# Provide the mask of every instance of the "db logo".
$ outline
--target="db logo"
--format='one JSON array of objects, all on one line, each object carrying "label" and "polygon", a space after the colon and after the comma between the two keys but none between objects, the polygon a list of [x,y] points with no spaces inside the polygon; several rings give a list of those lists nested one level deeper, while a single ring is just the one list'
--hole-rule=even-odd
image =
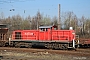
[{"label": "db logo", "polygon": [[26,32],[25,35],[34,35],[34,33]]}]

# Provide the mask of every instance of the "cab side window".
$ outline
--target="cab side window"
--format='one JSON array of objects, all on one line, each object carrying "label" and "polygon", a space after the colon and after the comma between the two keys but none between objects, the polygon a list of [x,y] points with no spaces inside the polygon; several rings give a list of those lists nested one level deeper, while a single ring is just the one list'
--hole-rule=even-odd
[{"label": "cab side window", "polygon": [[40,30],[41,32],[46,31],[48,31],[48,29],[46,28],[41,28]]},{"label": "cab side window", "polygon": [[42,32],[46,30],[43,28],[40,29],[41,33]]}]

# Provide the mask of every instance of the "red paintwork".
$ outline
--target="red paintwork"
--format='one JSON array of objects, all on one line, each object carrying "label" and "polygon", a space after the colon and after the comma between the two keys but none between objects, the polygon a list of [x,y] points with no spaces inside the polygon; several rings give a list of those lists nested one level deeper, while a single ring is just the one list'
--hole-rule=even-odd
[{"label": "red paintwork", "polygon": [[74,30],[54,30],[52,27],[52,31],[49,27],[47,31],[35,30],[19,30],[13,31],[12,38],[12,40],[17,40],[19,39],[15,39],[15,32],[21,32],[21,40],[33,40],[46,41],[66,41],[64,40],[69,41],[73,41],[71,40],[75,39],[75,34],[73,34],[74,32]]},{"label": "red paintwork", "polygon": [[90,44],[90,39],[80,39],[80,44]]}]

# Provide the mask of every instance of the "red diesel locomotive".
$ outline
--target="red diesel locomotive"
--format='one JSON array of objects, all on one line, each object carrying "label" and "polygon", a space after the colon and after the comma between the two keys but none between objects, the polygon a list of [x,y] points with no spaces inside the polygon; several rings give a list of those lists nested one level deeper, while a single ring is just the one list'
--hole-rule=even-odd
[{"label": "red diesel locomotive", "polygon": [[47,48],[56,49],[62,49],[75,48],[75,34],[74,30],[57,30],[57,26],[41,26],[40,25],[39,30],[19,30],[13,31],[12,35],[12,39],[10,41],[10,45],[12,46],[19,47],[23,46],[28,47],[32,47],[34,45],[39,46],[43,46]]}]

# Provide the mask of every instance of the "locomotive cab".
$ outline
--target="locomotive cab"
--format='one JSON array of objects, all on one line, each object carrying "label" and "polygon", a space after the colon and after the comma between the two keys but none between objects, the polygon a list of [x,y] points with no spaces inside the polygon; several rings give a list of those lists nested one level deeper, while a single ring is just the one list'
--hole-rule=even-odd
[{"label": "locomotive cab", "polygon": [[57,26],[53,25],[55,26],[40,26],[39,29],[41,32],[44,31],[55,30],[57,30]]}]

